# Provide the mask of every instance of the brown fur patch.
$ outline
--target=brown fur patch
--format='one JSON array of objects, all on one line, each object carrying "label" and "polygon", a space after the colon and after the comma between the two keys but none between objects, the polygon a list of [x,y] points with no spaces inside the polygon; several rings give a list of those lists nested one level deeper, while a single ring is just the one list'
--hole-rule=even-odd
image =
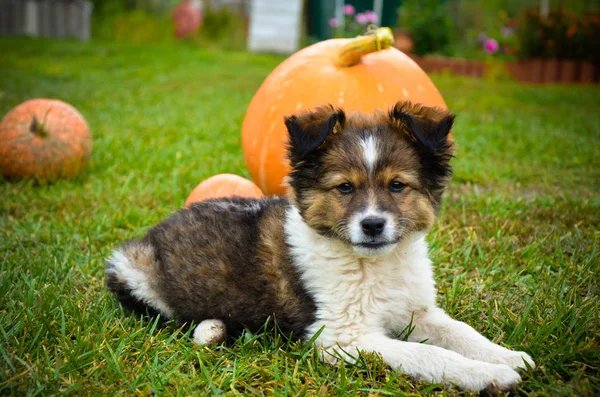
[{"label": "brown fur patch", "polygon": [[[260,232],[259,243],[257,254],[258,260],[262,262],[264,275],[269,285],[273,290],[274,300],[279,305],[286,308],[287,313],[301,313],[306,310],[305,302],[301,298],[303,293],[298,282],[298,276],[290,265],[290,260],[286,242],[282,219],[282,214],[278,212],[270,212],[260,220],[259,228]],[[311,313],[307,312],[306,315],[308,320]],[[280,320],[286,321],[285,317]]]},{"label": "brown fur patch", "polygon": [[[324,234],[346,241],[350,239],[347,226],[352,216],[370,206],[393,215],[405,232],[427,230],[433,225],[437,208],[442,194],[449,181],[450,170],[449,161],[452,156],[452,144],[447,142],[445,127],[451,125],[454,116],[444,110],[431,108],[408,102],[398,102],[388,114],[376,112],[372,115],[354,113],[344,117],[343,131],[330,135],[312,154],[308,154],[302,163],[291,163],[295,171],[290,177],[290,184],[293,188],[292,195],[297,202],[303,216],[309,225]],[[322,107],[317,109],[312,117],[305,113],[297,120],[297,129],[310,131],[316,129],[315,123],[321,122],[321,129],[326,121],[335,110],[331,107]],[[365,158],[365,143],[368,138],[375,142],[376,152],[374,170],[370,170]],[[354,188],[352,194],[343,194],[336,187],[349,182]],[[401,192],[392,192],[389,187],[394,180],[407,186]]]},{"label": "brown fur patch", "polygon": [[436,217],[434,208],[427,196],[417,191],[411,190],[406,196],[399,205],[400,212],[405,220],[405,227],[410,231],[427,230],[433,226]]},{"label": "brown fur patch", "polygon": [[[132,241],[123,245],[121,248],[122,253],[127,257],[132,267],[146,274],[151,282],[156,281],[155,267],[156,263],[156,259],[153,247],[150,245]],[[121,282],[125,282],[125,280],[118,280]]]},{"label": "brown fur patch", "polygon": [[140,267],[153,267],[155,263],[155,256],[154,251],[151,246],[145,245],[135,244],[131,244],[126,246],[124,250],[124,254],[129,258],[132,263]]}]

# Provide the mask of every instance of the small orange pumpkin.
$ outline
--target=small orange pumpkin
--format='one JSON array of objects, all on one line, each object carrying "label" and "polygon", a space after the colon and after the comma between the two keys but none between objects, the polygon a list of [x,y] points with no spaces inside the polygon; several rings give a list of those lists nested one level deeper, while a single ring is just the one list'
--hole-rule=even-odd
[{"label": "small orange pumpkin", "polygon": [[195,187],[188,197],[185,203],[185,207],[189,207],[192,203],[213,198],[227,197],[236,196],[250,198],[258,198],[263,197],[263,193],[260,188],[248,179],[232,174],[218,174],[203,181]]},{"label": "small orange pumpkin", "polygon": [[285,194],[285,189],[282,185],[283,178],[290,171],[285,156],[285,145],[287,141],[287,132],[283,121],[285,116],[328,103],[342,108],[347,112],[358,111],[371,114],[376,108],[387,112],[398,100],[409,100],[429,106],[437,106],[445,109],[446,105],[440,93],[424,71],[411,58],[393,47],[393,36],[389,28],[380,28],[373,34],[352,39],[332,39],[314,44],[292,55],[276,68],[264,81],[253,98],[247,110],[242,127],[242,145],[247,167],[253,179],[265,194]]},{"label": "small orange pumpkin", "polygon": [[81,114],[70,105],[59,100],[45,99],[32,99],[21,104],[9,111],[0,123],[0,171],[6,178],[24,178],[33,177],[42,182],[55,180],[59,178],[68,178],[76,176],[87,164],[91,154],[92,140],[88,126]]}]

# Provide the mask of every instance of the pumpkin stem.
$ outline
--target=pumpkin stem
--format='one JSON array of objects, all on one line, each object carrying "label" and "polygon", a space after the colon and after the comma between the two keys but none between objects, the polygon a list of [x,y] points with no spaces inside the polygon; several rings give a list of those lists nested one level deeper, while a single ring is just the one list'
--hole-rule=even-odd
[{"label": "pumpkin stem", "polygon": [[339,49],[336,60],[338,65],[344,67],[350,67],[360,62],[362,56],[374,52],[389,48],[394,44],[394,38],[391,29],[387,27],[383,27],[375,29],[369,29],[366,36],[358,36],[350,41]]},{"label": "pumpkin stem", "polygon": [[35,115],[34,114],[32,121],[30,125],[30,132],[41,138],[46,138],[49,134],[49,132],[47,128],[44,124],[45,123],[40,123]]}]

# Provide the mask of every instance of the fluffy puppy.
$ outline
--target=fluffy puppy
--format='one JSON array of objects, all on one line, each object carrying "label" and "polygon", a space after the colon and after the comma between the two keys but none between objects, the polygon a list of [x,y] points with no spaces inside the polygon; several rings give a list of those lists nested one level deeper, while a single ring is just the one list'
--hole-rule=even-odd
[{"label": "fluffy puppy", "polygon": [[[446,111],[399,101],[388,113],[350,115],[328,105],[284,120],[289,133],[288,155],[292,170],[288,177],[289,198],[240,199],[230,198],[207,200],[180,211],[150,230],[142,239],[124,243],[107,262],[107,285],[127,308],[148,309],[182,322],[198,323],[193,336],[198,344],[219,343],[228,333],[260,329],[269,316],[275,316],[279,327],[306,341],[318,333],[316,343],[326,361],[351,360],[359,351],[376,352],[393,368],[425,381],[457,386],[465,390],[511,390],[521,379],[515,369],[535,365],[527,353],[508,350],[489,341],[466,324],[452,319],[436,306],[434,281],[424,234],[432,226],[451,175],[452,141],[447,138],[455,117]],[[411,324],[414,328],[405,342],[392,338]]]}]

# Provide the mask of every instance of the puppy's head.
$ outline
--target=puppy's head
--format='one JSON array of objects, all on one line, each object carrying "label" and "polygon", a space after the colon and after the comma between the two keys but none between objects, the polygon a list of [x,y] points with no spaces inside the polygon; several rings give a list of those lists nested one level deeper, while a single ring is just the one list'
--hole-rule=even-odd
[{"label": "puppy's head", "polygon": [[340,240],[349,245],[360,255],[369,256],[390,253],[403,237],[413,232],[427,230],[433,225],[443,192],[448,184],[451,173],[450,160],[453,154],[453,146],[448,137],[455,116],[446,111],[399,101],[387,114],[377,112],[373,115],[352,114],[347,117],[342,110],[326,105],[308,113],[287,117],[285,121],[289,134],[288,156],[292,170],[287,179],[291,200],[297,207],[306,223],[320,234]]}]

